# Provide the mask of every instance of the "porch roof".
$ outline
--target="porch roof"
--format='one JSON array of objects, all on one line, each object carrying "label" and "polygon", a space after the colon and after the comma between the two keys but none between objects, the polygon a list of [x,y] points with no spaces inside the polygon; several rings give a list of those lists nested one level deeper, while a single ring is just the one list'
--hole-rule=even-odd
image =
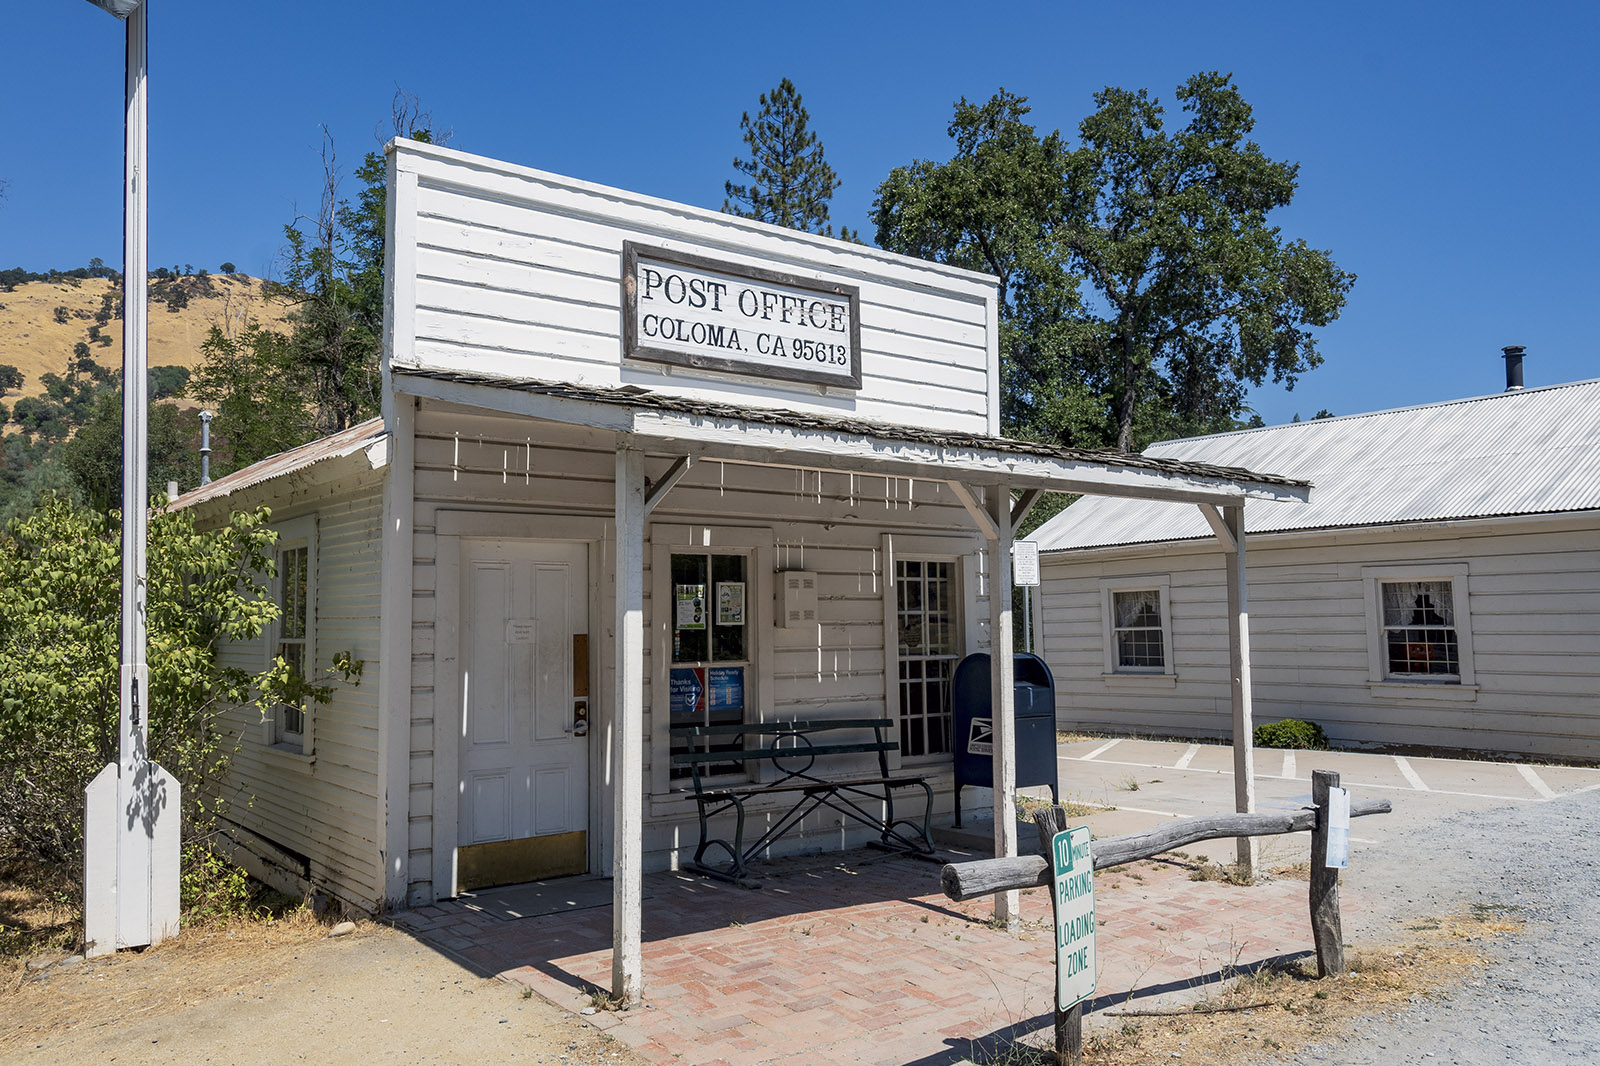
[{"label": "porch roof", "polygon": [[1205,503],[1236,503],[1248,498],[1305,503],[1312,487],[1310,482],[1232,467],[1109,451],[1078,449],[987,435],[941,432],[910,425],[731,404],[651,391],[634,386],[615,388],[452,372],[411,370],[392,367],[394,389],[407,394],[556,422],[609,430],[633,438],[636,445],[701,458],[787,466],[807,466],[930,480],[956,480],[975,485],[1003,484],[1019,488]]}]

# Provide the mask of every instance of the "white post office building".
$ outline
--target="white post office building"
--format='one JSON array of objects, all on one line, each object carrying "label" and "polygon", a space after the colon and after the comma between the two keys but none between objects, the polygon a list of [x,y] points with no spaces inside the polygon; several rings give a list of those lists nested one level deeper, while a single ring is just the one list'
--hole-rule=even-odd
[{"label": "white post office building", "polygon": [[[693,783],[732,786],[771,779],[771,762],[686,763],[673,752],[771,744],[771,733],[740,736],[729,724],[889,720],[888,742],[818,761],[816,773],[851,777],[883,755],[890,775],[928,781],[938,819],[952,806],[949,672],[964,653],[1012,643],[1009,555],[1015,526],[1041,492],[1051,490],[1191,502],[1232,521],[1247,498],[1306,500],[1305,482],[1201,464],[1054,448],[1000,437],[996,283],[991,277],[401,139],[390,145],[383,417],[224,477],[181,498],[205,520],[264,503],[272,506],[283,618],[263,641],[228,649],[237,664],[258,669],[279,653],[319,675],[343,652],[365,663],[362,677],[325,704],[233,719],[240,741],[228,788],[231,830],[256,868],[367,909],[421,905],[479,885],[583,873],[614,877],[615,991],[639,994],[641,874],[689,862],[701,835]],[[1010,656],[993,672],[996,852],[1015,853]],[[824,804],[763,852],[850,847],[873,833]],[[752,841],[794,798],[754,798],[740,812]],[[1248,725],[1248,647],[1236,625],[1235,713]],[[731,810],[712,819],[714,833],[730,835]]]}]

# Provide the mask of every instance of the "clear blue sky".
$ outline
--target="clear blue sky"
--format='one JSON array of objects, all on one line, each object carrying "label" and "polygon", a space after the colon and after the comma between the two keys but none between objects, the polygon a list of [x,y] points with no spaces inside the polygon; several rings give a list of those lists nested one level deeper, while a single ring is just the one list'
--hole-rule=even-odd
[{"label": "clear blue sky", "polygon": [[[843,186],[834,203],[835,218],[872,236],[868,215],[876,186],[894,165],[951,154],[945,128],[957,97],[985,99],[1001,86],[1031,98],[1037,125],[1073,134],[1102,86],[1146,87],[1169,103],[1175,86],[1196,70],[1230,70],[1257,115],[1256,139],[1271,156],[1302,163],[1298,199],[1274,220],[1360,276],[1344,316],[1321,334],[1326,363],[1290,393],[1264,387],[1251,400],[1270,424],[1325,407],[1341,414],[1498,391],[1503,384],[1501,345],[1527,344],[1529,385],[1599,377],[1600,213],[1595,63],[1600,51],[1600,6],[1581,3],[1008,3],[557,3],[151,0],[151,262],[270,272],[294,210],[316,207],[322,126],[332,131],[341,162],[352,166],[385,135],[395,86],[417,94],[462,149],[706,207],[719,208],[739,142],[738,117],[784,75],[796,82]],[[0,28],[5,134],[0,151],[0,267],[65,268],[121,258],[122,25],[85,0],[8,0]]]}]

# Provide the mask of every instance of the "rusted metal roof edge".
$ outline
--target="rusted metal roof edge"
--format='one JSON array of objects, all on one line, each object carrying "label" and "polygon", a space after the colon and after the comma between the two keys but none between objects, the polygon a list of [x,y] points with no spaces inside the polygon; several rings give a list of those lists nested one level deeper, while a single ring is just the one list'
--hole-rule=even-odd
[{"label": "rusted metal roof edge", "polygon": [[364,451],[386,438],[387,434],[381,418],[373,418],[341,431],[274,455],[183,493],[170,505],[171,509],[190,507],[226,497],[244,489],[257,486],[307,469],[319,463]]},{"label": "rusted metal roof edge", "polygon": [[1260,484],[1298,490],[1312,487],[1308,481],[1257,472],[1241,468],[1106,450],[1076,449],[1036,442],[977,434],[941,432],[903,424],[740,405],[668,395],[632,386],[618,388],[574,385],[531,379],[508,379],[468,373],[412,369],[395,366],[394,375],[513,390],[572,400],[661,411],[728,421],[839,433],[858,437],[914,443],[935,447],[980,449],[1009,454],[1102,465],[1106,467]]}]

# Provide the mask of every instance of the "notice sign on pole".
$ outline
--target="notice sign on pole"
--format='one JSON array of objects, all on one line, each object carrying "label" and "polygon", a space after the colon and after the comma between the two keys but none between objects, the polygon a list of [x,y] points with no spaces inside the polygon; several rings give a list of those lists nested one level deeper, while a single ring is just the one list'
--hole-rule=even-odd
[{"label": "notice sign on pole", "polygon": [[1057,976],[1057,1008],[1063,1012],[1092,996],[1096,987],[1095,919],[1090,831],[1088,827],[1077,827],[1056,834],[1052,842],[1051,855],[1054,877],[1053,905],[1055,920]]},{"label": "notice sign on pole", "polygon": [[794,276],[626,242],[623,255],[623,354],[626,361],[638,360],[854,389],[861,387],[859,289],[853,286]]},{"label": "notice sign on pole", "polygon": [[1327,818],[1328,830],[1325,866],[1329,868],[1344,868],[1348,867],[1350,812],[1350,792],[1342,788],[1330,788],[1329,793]]},{"label": "notice sign on pole", "polygon": [[1016,541],[1013,545],[1013,585],[1021,587],[1037,587],[1040,583],[1039,556],[1038,542],[1030,541]]}]

